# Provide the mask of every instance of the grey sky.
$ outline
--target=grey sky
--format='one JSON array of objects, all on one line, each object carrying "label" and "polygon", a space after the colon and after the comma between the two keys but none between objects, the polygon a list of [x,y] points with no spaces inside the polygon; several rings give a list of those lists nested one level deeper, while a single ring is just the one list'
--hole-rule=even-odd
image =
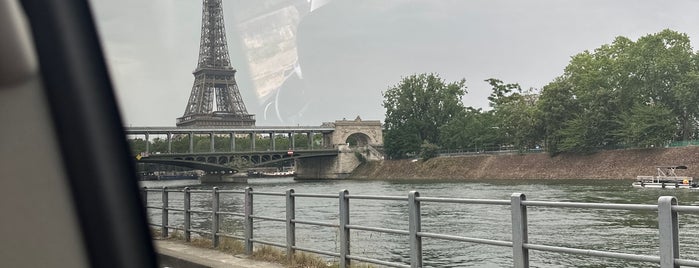
[{"label": "grey sky", "polygon": [[[244,16],[240,11],[264,7],[261,0],[223,0],[231,59],[238,72],[236,78],[249,112],[257,115],[258,125],[313,125],[344,118],[384,119],[381,92],[400,81],[401,77],[416,73],[431,72],[438,73],[448,81],[466,78],[469,92],[464,98],[465,105],[485,108],[490,90],[484,79],[494,77],[509,83],[516,82],[527,88],[540,88],[560,75],[572,55],[610,42],[617,36],[622,35],[633,39],[668,28],[688,34],[696,49],[699,38],[699,1],[585,0],[572,1],[554,0],[517,1],[495,0],[424,0],[420,1],[376,0],[335,0],[312,12],[301,16],[297,31],[298,59],[304,80],[288,81],[281,88],[286,95],[280,93],[279,110],[283,121],[266,114],[264,101],[256,92],[255,83],[251,77],[245,45],[241,44],[240,30],[235,15]],[[173,126],[176,118],[182,116],[194,79],[191,73],[195,67],[198,54],[201,8],[200,0],[93,0],[93,6],[126,124],[136,126]],[[307,2],[290,0],[271,0],[267,2]]]}]

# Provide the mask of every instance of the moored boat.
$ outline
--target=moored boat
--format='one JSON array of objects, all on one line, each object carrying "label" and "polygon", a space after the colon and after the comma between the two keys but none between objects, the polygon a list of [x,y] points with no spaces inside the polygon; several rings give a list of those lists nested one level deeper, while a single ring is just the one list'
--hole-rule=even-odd
[{"label": "moored boat", "polygon": [[274,172],[265,172],[261,173],[261,177],[291,177],[295,176],[295,172],[293,171],[278,171]]},{"label": "moored boat", "polygon": [[266,167],[255,168],[251,168],[247,170],[248,177],[256,177],[260,178],[267,177],[295,177],[295,170],[293,166],[291,167],[285,167],[280,170],[278,168]]},{"label": "moored boat", "polygon": [[680,189],[699,189],[699,185],[694,182],[692,177],[688,176],[680,176],[676,174],[676,170],[687,170],[686,166],[681,165],[679,166],[657,166],[657,175],[653,176],[637,176],[636,181],[632,183],[632,187],[643,188],[656,188],[661,189],[666,188],[673,189],[671,188]]}]

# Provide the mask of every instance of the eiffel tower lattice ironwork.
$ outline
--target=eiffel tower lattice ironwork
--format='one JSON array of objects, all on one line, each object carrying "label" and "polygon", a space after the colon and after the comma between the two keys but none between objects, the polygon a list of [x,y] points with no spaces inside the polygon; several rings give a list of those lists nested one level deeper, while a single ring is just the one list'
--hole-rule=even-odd
[{"label": "eiffel tower lattice ironwork", "polygon": [[255,126],[255,121],[254,115],[248,113],[242,98],[235,79],[236,70],[231,66],[226,37],[222,4],[222,0],[203,0],[202,23],[199,57],[197,67],[193,73],[195,78],[192,88],[190,97],[183,116],[177,119],[176,126],[181,127],[234,127]]}]

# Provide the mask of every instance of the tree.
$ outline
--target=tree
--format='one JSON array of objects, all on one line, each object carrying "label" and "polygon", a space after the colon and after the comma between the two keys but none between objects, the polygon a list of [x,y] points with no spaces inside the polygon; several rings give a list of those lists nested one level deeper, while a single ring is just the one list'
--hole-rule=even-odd
[{"label": "tree", "polygon": [[688,35],[666,29],[658,33],[645,36],[638,39],[631,51],[634,59],[631,63],[632,84],[640,89],[644,102],[659,104],[671,109],[679,124],[677,129],[676,136],[681,139],[689,139],[694,132],[699,111],[697,104],[699,100],[697,74],[699,70],[696,60],[697,55],[693,52]]},{"label": "tree", "polygon": [[496,123],[491,112],[484,112],[480,109],[475,109],[468,106],[464,116],[451,121],[440,128],[440,139],[442,148],[463,149],[476,151],[485,150],[483,148],[494,147],[500,144],[499,137],[497,133]]},{"label": "tree", "polygon": [[565,123],[572,119],[580,110],[578,103],[574,96],[571,87],[568,82],[559,78],[555,81],[543,87],[540,97],[537,102],[536,113],[537,120],[540,122],[539,130],[544,143],[544,147],[551,155],[555,155],[561,152],[559,144],[563,137],[561,132],[564,127]]},{"label": "tree", "polygon": [[565,152],[582,153],[590,153],[598,150],[605,134],[598,131],[600,122],[598,118],[585,114],[579,114],[572,119],[565,122],[563,127],[560,131],[561,139],[558,145],[561,151]]},{"label": "tree", "polygon": [[145,140],[140,138],[135,138],[137,139],[128,139],[127,141],[131,150],[131,152],[134,156],[142,152],[146,152],[146,142]]},{"label": "tree", "polygon": [[630,109],[634,103],[638,102],[637,94],[634,88],[628,87],[628,71],[629,51],[634,43],[625,37],[617,37],[611,45],[604,45],[592,52],[586,51],[574,56],[569,64],[565,69],[562,79],[570,88],[577,111],[564,123],[564,127],[561,131],[565,145],[561,147],[564,151],[579,152],[589,152],[605,148],[612,148],[622,142],[616,134],[619,128],[617,117],[621,113]]},{"label": "tree", "polygon": [[439,147],[436,145],[428,142],[424,142],[420,147],[420,153],[419,155],[421,159],[426,160],[436,157],[439,153]]},{"label": "tree", "polygon": [[[544,87],[537,109],[548,150],[554,154],[560,151],[584,152],[613,147],[621,144],[639,146],[658,145],[666,141],[669,129],[674,130],[670,138],[687,140],[695,136],[699,114],[699,62],[697,54],[693,52],[687,35],[664,29],[659,33],[643,36],[635,42],[625,37],[617,37],[612,44],[603,45],[592,52],[588,51],[573,56],[563,75]],[[653,131],[659,128],[663,131],[640,135],[639,131]],[[650,113],[656,113],[652,118]]]},{"label": "tree", "polygon": [[440,127],[464,115],[464,108],[461,99],[466,92],[465,80],[447,83],[436,74],[420,74],[406,77],[400,82],[383,93],[384,100],[383,105],[386,110],[385,128],[386,132],[384,137],[386,152],[391,158],[404,158],[411,154],[419,154],[420,146],[424,141],[435,144],[440,144],[439,137],[439,131]]},{"label": "tree", "polygon": [[493,111],[497,131],[501,145],[513,145],[517,150],[522,151],[533,147],[540,141],[539,126],[536,116],[536,103],[538,96],[533,89],[524,92],[518,84],[505,84],[500,80],[491,78],[486,80],[493,88],[493,91],[488,98]]},{"label": "tree", "polygon": [[657,105],[635,105],[632,110],[624,114],[620,118],[620,123],[621,127],[618,135],[623,138],[628,145],[639,147],[651,147],[664,145],[671,141],[676,129],[676,123],[673,117],[670,109]]},{"label": "tree", "polygon": [[422,142],[418,136],[417,131],[408,126],[392,128],[391,130],[387,129],[384,130],[384,146],[386,154],[391,158],[398,159],[416,155],[419,151]]}]

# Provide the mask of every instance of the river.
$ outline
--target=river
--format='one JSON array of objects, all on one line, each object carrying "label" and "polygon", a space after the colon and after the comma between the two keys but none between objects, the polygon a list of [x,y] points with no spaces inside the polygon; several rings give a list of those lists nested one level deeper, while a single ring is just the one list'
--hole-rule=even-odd
[{"label": "river", "polygon": [[[407,196],[409,191],[416,190],[423,197],[440,197],[509,200],[511,194],[517,192],[527,194],[527,200],[583,202],[656,204],[659,196],[672,195],[677,197],[680,205],[699,205],[699,192],[669,189],[657,190],[631,188],[631,180],[513,180],[467,181],[413,180],[397,181],[365,180],[308,181],[299,182],[289,178],[251,179],[247,184],[202,185],[195,181],[144,181],[142,186],[180,188],[186,185],[198,189],[210,189],[214,186],[224,189],[242,190],[249,185],[256,192],[283,192],[292,188],[298,193],[338,194],[342,189],[348,189],[350,194],[363,195]],[[528,211],[530,243],[639,254],[658,255],[657,212],[531,207]],[[422,231],[487,239],[511,240],[510,210],[508,206],[431,203],[422,203]],[[512,248],[423,238],[424,267],[512,267]],[[355,225],[408,230],[407,202],[401,201],[375,201],[351,199],[351,223]],[[407,263],[409,259],[407,236],[352,230],[351,235],[351,251],[353,255]],[[530,253],[531,267],[658,267],[653,264],[574,255],[532,251]],[[296,198],[297,219],[337,223],[338,200],[333,199]],[[297,246],[332,251],[338,251],[338,231],[332,228],[309,226],[298,224],[297,229]],[[680,258],[699,259],[699,215],[680,214]],[[284,219],[284,197],[255,195],[254,214]],[[285,244],[285,225],[280,222],[258,221],[254,224],[256,238]],[[243,196],[236,194],[222,195],[221,210],[241,212]],[[221,229],[242,236],[241,219],[225,217],[221,223]],[[192,208],[205,208],[211,205],[210,195],[192,194]],[[192,219],[195,228],[207,229],[210,225],[210,216],[201,215]],[[181,194],[171,192],[170,207],[182,207]],[[159,206],[161,197],[158,193],[149,193],[149,204]],[[172,212],[170,225],[182,225],[181,214]],[[150,209],[149,214],[153,223],[159,223],[161,211]]]}]

